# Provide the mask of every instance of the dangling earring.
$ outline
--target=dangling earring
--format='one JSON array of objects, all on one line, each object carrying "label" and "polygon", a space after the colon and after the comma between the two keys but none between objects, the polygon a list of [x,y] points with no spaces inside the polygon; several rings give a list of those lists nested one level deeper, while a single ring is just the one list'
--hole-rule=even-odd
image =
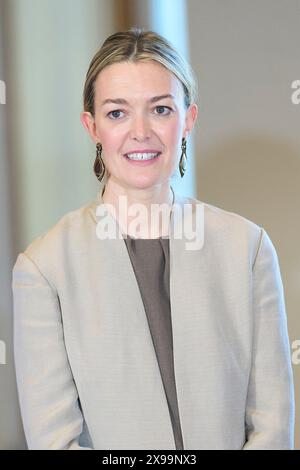
[{"label": "dangling earring", "polygon": [[183,136],[182,141],[181,149],[182,147],[182,152],[179,164],[179,168],[181,176],[182,177],[183,177],[186,170],[187,163],[186,148],[186,140]]},{"label": "dangling earring", "polygon": [[94,164],[94,172],[98,180],[101,182],[103,178],[105,171],[105,166],[103,160],[101,156],[102,152],[102,147],[101,143],[97,143],[96,148],[96,158]]}]

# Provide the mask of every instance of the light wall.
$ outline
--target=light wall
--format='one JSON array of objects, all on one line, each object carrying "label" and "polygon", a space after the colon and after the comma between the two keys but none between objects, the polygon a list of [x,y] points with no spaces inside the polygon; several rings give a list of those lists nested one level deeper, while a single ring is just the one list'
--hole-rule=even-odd
[{"label": "light wall", "polygon": [[92,56],[100,46],[106,36],[113,33],[116,27],[115,18],[114,1],[88,0],[88,4],[81,0],[10,0],[5,2],[5,37],[6,65],[9,75],[7,79],[7,110],[9,137],[9,153],[14,165],[14,189],[16,193],[15,210],[18,215],[18,225],[22,227],[22,233],[17,233],[15,243],[18,250],[28,245],[41,231],[49,228],[67,211],[82,205],[95,195],[98,184],[92,170],[95,157],[95,149],[81,123],[79,117],[82,107],[82,92],[86,72]]},{"label": "light wall", "polygon": [[[238,213],[264,227],[275,245],[279,259],[284,285],[291,346],[300,338],[300,250],[299,246],[300,216],[300,106],[291,102],[292,82],[300,79],[299,55],[300,33],[300,0],[283,1],[279,0],[243,0],[209,1],[187,0],[191,61],[199,80],[200,105],[195,142],[197,192],[199,199],[227,210]],[[296,447],[300,450],[300,375],[299,352],[291,347],[294,357],[294,371],[296,402]]]}]

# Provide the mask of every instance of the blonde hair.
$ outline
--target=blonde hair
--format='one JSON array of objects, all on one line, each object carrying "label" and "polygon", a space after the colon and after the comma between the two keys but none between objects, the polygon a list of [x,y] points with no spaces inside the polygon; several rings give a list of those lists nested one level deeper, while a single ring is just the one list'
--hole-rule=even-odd
[{"label": "blonde hair", "polygon": [[186,108],[197,101],[198,95],[198,90],[197,81],[190,66],[168,41],[156,32],[136,27],[132,27],[129,31],[115,33],[107,38],[94,56],[87,71],[83,94],[83,99],[84,111],[89,111],[93,117],[95,112],[94,105],[94,99],[95,95],[94,86],[95,81],[99,73],[107,66],[113,64],[127,61],[132,62],[153,60],[163,65],[177,77],[183,85],[184,95],[184,101]]}]

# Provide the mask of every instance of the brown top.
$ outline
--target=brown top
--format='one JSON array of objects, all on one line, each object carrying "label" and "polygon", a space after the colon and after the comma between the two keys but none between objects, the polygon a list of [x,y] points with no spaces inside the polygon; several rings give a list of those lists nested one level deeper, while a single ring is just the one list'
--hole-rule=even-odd
[{"label": "brown top", "polygon": [[170,278],[169,239],[160,237],[155,239],[138,239],[128,236],[124,239],[138,283],[144,305],[153,342],[167,399],[173,429],[175,444],[177,450],[184,450],[177,399],[176,387],[174,371],[172,329],[170,301],[170,290],[169,290]]}]

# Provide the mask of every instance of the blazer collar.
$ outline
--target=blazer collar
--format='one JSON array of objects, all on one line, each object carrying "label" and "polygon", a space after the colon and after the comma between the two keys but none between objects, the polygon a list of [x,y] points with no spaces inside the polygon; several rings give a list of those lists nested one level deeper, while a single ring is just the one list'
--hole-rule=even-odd
[{"label": "blazer collar", "polygon": [[[183,196],[177,193],[172,186],[174,196],[174,200],[171,213],[169,234],[170,242],[184,243],[186,248],[192,250],[196,249],[196,243],[193,249],[192,244],[193,246],[191,230],[196,228],[199,236],[204,230],[204,205],[202,202],[190,197]],[[98,237],[102,239],[109,238],[105,229],[104,224],[99,224],[99,221],[104,218],[112,231],[112,238],[117,238],[122,239],[124,233],[121,229],[117,221],[113,216],[107,205],[102,198],[103,187],[102,185],[95,198],[90,205],[89,210],[94,221],[98,224],[97,229]],[[197,214],[197,223],[196,225],[195,218]],[[201,243],[200,236],[198,244]]]}]

